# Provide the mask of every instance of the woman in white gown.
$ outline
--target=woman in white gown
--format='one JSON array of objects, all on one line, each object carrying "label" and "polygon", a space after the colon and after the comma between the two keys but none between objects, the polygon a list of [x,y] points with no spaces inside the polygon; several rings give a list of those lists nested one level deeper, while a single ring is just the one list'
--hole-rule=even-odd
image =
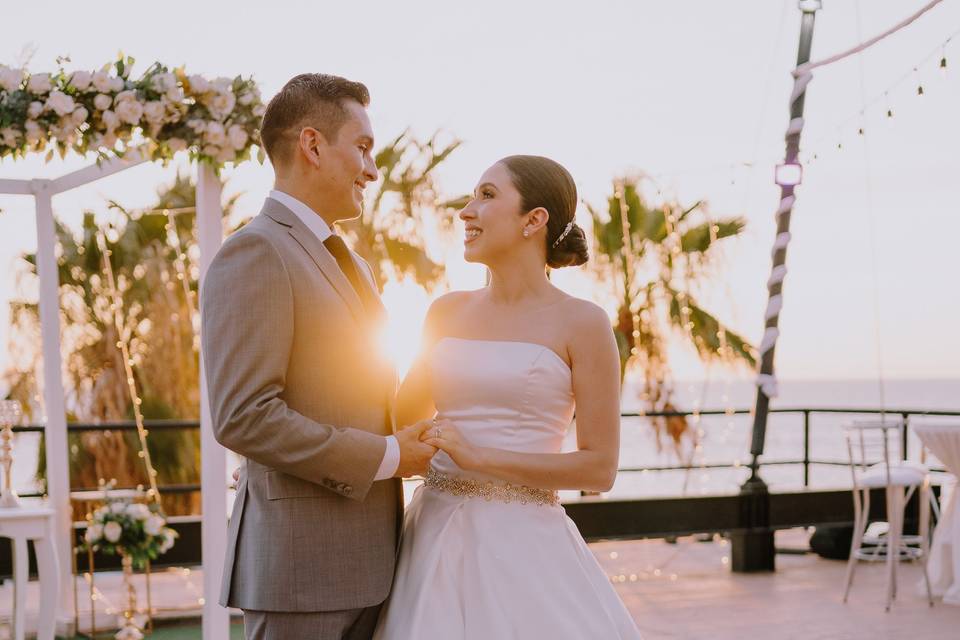
[{"label": "woman in white gown", "polygon": [[[398,424],[410,424],[435,415],[435,427],[427,430],[425,441],[439,448],[425,482],[417,491],[407,511],[395,581],[374,637],[381,640],[639,639],[635,624],[576,528],[557,501],[557,489],[608,490],[615,479],[619,447],[619,369],[617,348],[606,312],[591,303],[567,295],[551,284],[544,269],[583,264],[588,259],[585,234],[573,221],[577,198],[574,181],[562,166],[544,157],[511,155],[484,172],[473,198],[459,215],[466,224],[465,259],[487,265],[492,276],[487,288],[448,294],[433,303],[426,320],[422,354],[403,384],[397,401]],[[577,451],[561,453],[561,444],[576,407]]]}]

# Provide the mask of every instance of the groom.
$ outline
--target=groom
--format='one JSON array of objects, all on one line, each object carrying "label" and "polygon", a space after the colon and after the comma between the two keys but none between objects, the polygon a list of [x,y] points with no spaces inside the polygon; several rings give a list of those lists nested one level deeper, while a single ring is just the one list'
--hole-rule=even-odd
[{"label": "groom", "polygon": [[373,157],[373,134],[366,110],[370,97],[364,85],[331,75],[303,74],[292,78],[268,104],[261,127],[262,144],[275,170],[275,183],[258,216],[227,240],[208,269],[201,297],[202,349],[215,435],[220,443],[244,457],[230,527],[220,604],[242,609],[247,639],[369,639],[392,583],[402,506],[401,477],[424,474],[435,449],[418,440],[428,421],[393,433],[390,406],[396,386],[395,372],[378,351],[374,333],[385,315],[369,265],[350,251],[333,230],[333,223],[360,215],[364,186],[378,177]]}]

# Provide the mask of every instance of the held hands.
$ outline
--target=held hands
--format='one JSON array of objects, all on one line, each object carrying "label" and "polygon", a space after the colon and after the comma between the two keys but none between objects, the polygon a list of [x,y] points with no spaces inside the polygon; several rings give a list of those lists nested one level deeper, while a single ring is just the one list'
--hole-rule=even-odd
[{"label": "held hands", "polygon": [[420,440],[425,432],[432,427],[432,420],[423,420],[400,430],[396,433],[396,437],[400,452],[400,461],[394,477],[409,477],[417,475],[426,475],[430,461],[438,448]]},{"label": "held hands", "polygon": [[483,466],[482,449],[471,444],[461,433],[453,423],[448,420],[441,419],[434,421],[421,437],[422,441],[447,453],[462,470],[477,470]]}]

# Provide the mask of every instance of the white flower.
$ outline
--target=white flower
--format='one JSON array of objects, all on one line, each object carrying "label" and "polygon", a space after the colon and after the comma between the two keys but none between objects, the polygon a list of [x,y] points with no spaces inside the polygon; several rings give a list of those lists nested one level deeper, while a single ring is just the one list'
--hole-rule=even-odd
[{"label": "white flower", "polygon": [[99,110],[103,111],[107,109],[111,106],[113,102],[113,98],[110,96],[102,93],[95,96],[94,101],[94,106]]},{"label": "white flower", "polygon": [[105,524],[103,528],[103,533],[108,542],[115,543],[119,540],[122,534],[122,527],[118,522],[112,521]]},{"label": "white flower", "polygon": [[226,141],[226,134],[223,125],[218,122],[211,122],[207,124],[205,131],[204,138],[207,143],[218,146],[222,146]]},{"label": "white flower", "polygon": [[210,90],[210,83],[203,76],[197,75],[192,75],[188,77],[188,81],[191,91],[196,94],[201,94]]},{"label": "white flower", "polygon": [[162,102],[158,101],[148,101],[143,108],[143,113],[147,121],[151,123],[161,123],[165,114],[165,108]]},{"label": "white flower", "polygon": [[8,127],[0,130],[0,144],[9,147],[16,147],[19,135],[15,129]]},{"label": "white flower", "polygon": [[183,89],[180,87],[175,85],[169,88],[164,95],[165,98],[171,101],[175,102],[179,102],[183,100],[184,96]]},{"label": "white flower", "polygon": [[27,142],[32,145],[40,141],[43,137],[43,130],[38,123],[32,120],[27,120],[24,125]]},{"label": "white flower", "polygon": [[51,74],[46,73],[32,75],[30,78],[27,85],[27,90],[32,93],[41,94],[48,93],[52,88]]},{"label": "white flower", "polygon": [[117,501],[111,503],[109,507],[111,512],[115,514],[119,514],[124,513],[126,509],[126,505],[123,502]]},{"label": "white flower", "polygon": [[170,90],[171,88],[176,86],[177,82],[176,76],[172,73],[162,73],[155,75],[152,79],[152,84],[155,91],[159,93],[164,93]]},{"label": "white flower", "polygon": [[31,119],[35,119],[40,116],[43,111],[44,106],[43,103],[36,101],[30,103],[27,110],[27,116]]},{"label": "white flower", "polygon": [[187,147],[187,144],[185,140],[178,138],[170,138],[167,142],[168,147],[174,152],[184,151]]},{"label": "white flower", "polygon": [[93,73],[91,82],[96,90],[101,93],[105,93],[111,91],[112,85],[112,80],[108,73],[104,71],[98,71]]},{"label": "white flower", "polygon": [[125,84],[123,78],[111,78],[110,83],[110,90],[115,91],[113,92],[118,92],[123,90]]},{"label": "white flower", "polygon": [[15,69],[0,65],[0,89],[2,89],[10,92],[18,90],[20,88],[24,74],[22,69]]},{"label": "white flower", "polygon": [[248,105],[255,101],[256,96],[251,92],[246,92],[239,95],[237,101],[242,105]]},{"label": "white flower", "polygon": [[263,116],[266,110],[266,106],[262,104],[258,104],[260,105],[255,106],[252,112],[254,116],[261,117]]},{"label": "white flower", "polygon": [[165,524],[164,518],[153,513],[146,521],[144,525],[144,529],[147,534],[152,536],[156,536],[160,534]]},{"label": "white flower", "polygon": [[228,116],[233,110],[236,104],[236,96],[228,89],[216,93],[205,102],[212,115],[218,120],[222,120]]},{"label": "white flower", "polygon": [[145,520],[151,516],[151,512],[148,506],[141,503],[131,503],[126,508],[127,515],[140,520]]},{"label": "white flower", "polygon": [[93,516],[95,520],[99,520],[103,518],[109,511],[108,507],[102,506],[95,510]]},{"label": "white flower", "polygon": [[120,123],[120,120],[116,113],[110,110],[107,110],[102,113],[101,117],[104,124],[108,132],[112,132]]},{"label": "white flower", "polygon": [[81,106],[75,109],[71,115],[72,121],[74,126],[78,127],[86,121],[89,116],[88,110],[85,107]]},{"label": "white flower", "polygon": [[124,626],[113,636],[117,640],[142,640],[144,637],[143,633],[136,628],[136,626]]},{"label": "white flower", "polygon": [[248,141],[249,136],[246,132],[240,125],[235,124],[230,126],[228,133],[229,140],[234,149],[238,151],[244,149]]},{"label": "white flower", "polygon": [[138,124],[140,119],[143,114],[143,106],[137,99],[128,99],[121,101],[118,100],[114,110],[121,121],[134,125]]},{"label": "white flower", "polygon": [[203,120],[199,119],[192,119],[187,122],[187,126],[194,130],[195,133],[199,134],[203,133],[206,128],[207,124]]},{"label": "white flower", "polygon": [[88,527],[84,537],[86,542],[91,544],[96,542],[102,538],[103,534],[103,527],[98,524],[92,524],[88,526]]},{"label": "white flower", "polygon": [[46,103],[46,107],[51,109],[59,115],[63,116],[73,112],[76,106],[72,97],[60,91],[52,91],[49,96]]},{"label": "white flower", "polygon": [[201,150],[203,154],[212,158],[216,158],[221,153],[221,149],[213,145],[205,145]]},{"label": "white flower", "polygon": [[176,538],[176,534],[173,530],[169,528],[165,528],[162,533],[163,537],[163,540],[160,544],[159,549],[160,553],[164,553],[170,549],[174,544]]},{"label": "white flower", "polygon": [[92,73],[85,71],[76,71],[71,76],[69,84],[80,91],[84,91],[88,89],[92,80]]},{"label": "white flower", "polygon": [[233,79],[226,77],[219,77],[211,82],[213,87],[216,91],[221,93],[230,92],[232,89],[233,83]]}]

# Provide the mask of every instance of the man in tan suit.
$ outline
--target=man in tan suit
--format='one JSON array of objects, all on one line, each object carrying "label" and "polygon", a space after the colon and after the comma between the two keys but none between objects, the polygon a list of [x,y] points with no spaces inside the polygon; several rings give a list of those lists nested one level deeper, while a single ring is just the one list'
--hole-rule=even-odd
[{"label": "man in tan suit", "polygon": [[360,215],[364,185],[377,179],[371,126],[366,111],[369,95],[365,86],[331,75],[305,74],[292,78],[268,104],[262,124],[262,142],[276,173],[275,185],[258,216],[226,241],[209,268],[201,294],[202,350],[216,440],[247,459],[238,477],[220,604],[243,609],[247,639],[369,639],[392,582],[402,508],[401,477],[423,474],[436,449],[418,441],[427,421],[393,434],[389,409],[396,386],[395,372],[378,351],[374,333],[384,314],[370,267],[332,232],[333,223]]}]

